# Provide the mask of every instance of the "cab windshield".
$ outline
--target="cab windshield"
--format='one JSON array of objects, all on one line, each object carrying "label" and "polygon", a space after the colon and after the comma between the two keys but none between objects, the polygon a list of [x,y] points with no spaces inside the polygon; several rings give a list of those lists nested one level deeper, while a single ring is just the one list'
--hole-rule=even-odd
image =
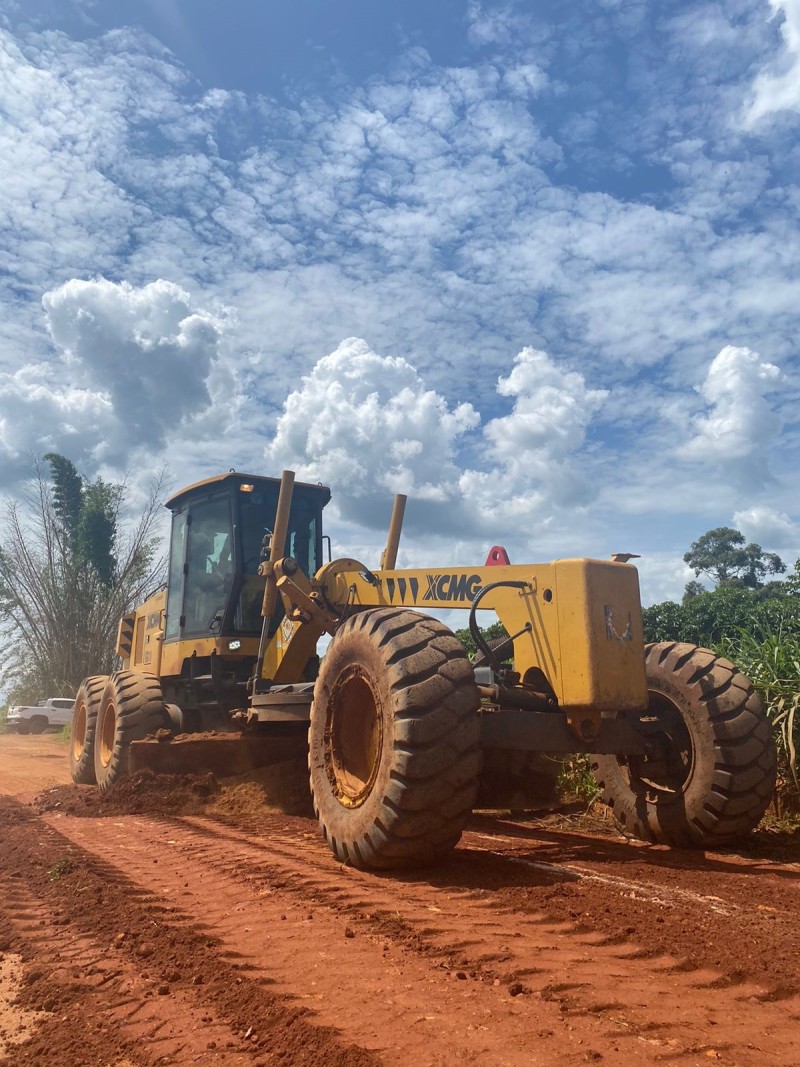
[{"label": "cab windshield", "polygon": [[[201,499],[187,502],[173,514],[165,640],[175,640],[188,635],[229,633],[256,636],[261,632],[261,609],[265,579],[257,574],[263,550],[266,558],[277,506],[278,483],[254,483],[251,491],[242,491],[237,484]],[[321,508],[328,498],[312,487],[295,486],[284,554],[294,557],[307,575],[313,575],[321,564]],[[270,625],[270,633],[274,633],[284,613],[280,600]]]}]

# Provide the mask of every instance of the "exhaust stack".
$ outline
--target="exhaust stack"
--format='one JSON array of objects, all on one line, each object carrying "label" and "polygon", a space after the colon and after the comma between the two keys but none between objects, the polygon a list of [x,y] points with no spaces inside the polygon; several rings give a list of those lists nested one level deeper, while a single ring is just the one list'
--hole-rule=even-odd
[{"label": "exhaust stack", "polygon": [[390,570],[395,568],[407,496],[403,494],[397,494],[394,499],[393,509],[388,534],[386,547],[381,555],[380,570]]}]

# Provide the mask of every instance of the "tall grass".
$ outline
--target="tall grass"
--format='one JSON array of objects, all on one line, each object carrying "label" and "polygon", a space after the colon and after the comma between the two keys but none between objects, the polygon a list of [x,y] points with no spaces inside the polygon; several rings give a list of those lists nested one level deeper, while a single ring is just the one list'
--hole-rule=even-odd
[{"label": "tall grass", "polygon": [[800,799],[798,752],[800,745],[800,634],[779,625],[775,628],[763,625],[751,632],[741,628],[736,636],[726,638],[721,642],[720,651],[748,676],[764,701],[767,714],[773,724],[779,759],[779,774],[785,799],[791,799],[794,807]]}]

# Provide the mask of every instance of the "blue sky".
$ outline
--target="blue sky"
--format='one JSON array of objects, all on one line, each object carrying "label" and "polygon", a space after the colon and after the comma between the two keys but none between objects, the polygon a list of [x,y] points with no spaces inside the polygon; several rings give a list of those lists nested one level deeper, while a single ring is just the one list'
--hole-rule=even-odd
[{"label": "blue sky", "polygon": [[135,488],[166,459],[176,485],[227,467],[277,473],[285,465],[335,491],[329,522],[337,549],[376,563],[394,491],[411,495],[401,563],[480,562],[491,544],[506,544],[513,561],[639,551],[645,602],[679,596],[688,577],[682,553],[706,528],[733,524],[792,563],[798,555],[798,277],[800,273],[800,0],[734,0],[727,2],[430,3],[326,2],[5,2],[0,2],[0,490],[18,494],[29,474],[31,451],[63,450],[88,474],[129,475]]}]

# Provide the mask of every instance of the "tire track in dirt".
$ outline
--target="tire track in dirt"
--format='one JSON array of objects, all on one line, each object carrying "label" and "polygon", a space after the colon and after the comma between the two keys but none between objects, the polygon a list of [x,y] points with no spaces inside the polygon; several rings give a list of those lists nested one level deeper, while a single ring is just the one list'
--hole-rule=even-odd
[{"label": "tire track in dirt", "polygon": [[[283,993],[291,994],[309,1007],[320,1022],[341,1027],[349,1039],[386,1056],[388,1062],[440,1065],[467,1063],[522,1065],[550,1062],[535,1049],[540,1042],[541,1019],[531,1017],[502,990],[465,979],[459,980],[387,938],[364,936],[366,929],[353,929],[346,916],[322,905],[321,899],[265,883],[244,869],[249,858],[256,871],[260,849],[234,839],[219,841],[198,827],[137,816],[117,821],[116,834],[104,819],[58,820],[58,829],[82,849],[86,848],[135,878],[142,887],[169,899],[179,878],[187,909],[202,916],[202,929],[217,939],[223,956],[248,969],[250,977],[269,974]],[[561,1060],[564,1064],[583,1063],[586,1049],[578,1045]],[[546,1014],[558,1016],[548,1004]]]},{"label": "tire track in dirt", "polygon": [[[473,830],[464,834],[463,844],[448,862],[421,875],[393,875],[408,883],[425,882],[449,891],[458,889],[491,895],[493,901],[518,913],[542,914],[604,934],[610,943],[637,943],[644,954],[670,956],[686,969],[698,968],[719,971],[720,981],[761,985],[774,998],[793,996],[800,987],[800,884],[798,865],[754,864],[734,855],[688,853],[574,834],[546,834],[544,843],[537,840],[530,829],[515,838]],[[299,849],[320,873],[330,871],[331,857],[321,845],[313,824],[304,819],[262,818],[261,829],[246,828],[258,838],[268,838],[271,853],[294,857]],[[564,855],[580,854],[581,864],[554,862],[559,846]],[[502,821],[480,817],[475,821],[503,826]],[[538,859],[543,851],[551,862]],[[308,878],[301,881],[307,891]]]},{"label": "tire track in dirt", "polygon": [[544,909],[555,918],[572,919],[619,938],[634,939],[656,951],[678,956],[689,965],[717,968],[729,981],[750,981],[765,987],[775,996],[792,996],[800,987],[800,865],[755,859],[733,853],[699,853],[569,832],[556,832],[479,815],[462,841],[467,847],[501,853],[521,871],[527,866],[562,873],[566,880],[550,888],[497,888],[510,905],[522,910]]},{"label": "tire track in dirt", "polygon": [[[390,1048],[400,1062],[453,1063],[478,1058],[482,1064],[543,1062],[564,1064],[607,1056],[614,1062],[649,1064],[664,1057],[679,1064],[716,1061],[739,1065],[784,1065],[800,1059],[797,1028],[798,1002],[771,1003],[756,986],[725,987],[719,971],[686,971],[678,958],[651,958],[651,952],[633,944],[610,945],[607,936],[533,912],[523,913],[483,890],[438,886],[420,879],[385,878],[337,866],[320,842],[274,820],[268,840],[200,818],[158,822],[143,816],[118,820],[114,837],[107,819],[50,819],[77,845],[102,857],[151,892],[167,898],[190,868],[192,880],[183,886],[187,909],[198,911],[223,948],[256,969],[266,966],[281,989],[316,1001],[315,1012],[322,1022],[338,1021],[350,1039],[371,1048]],[[559,874],[534,872],[546,885],[558,884]],[[368,1004],[368,1013],[354,1011],[354,1005]]]},{"label": "tire track in dirt", "polygon": [[[29,1039],[41,1019],[45,1017],[44,1013],[32,1009],[22,1010],[16,1003],[22,984],[24,975],[23,960],[19,954],[0,951],[0,1060],[9,1055],[15,1046]],[[4,933],[3,938],[7,939],[8,935]]]},{"label": "tire track in dirt", "polygon": [[118,952],[110,954],[108,948],[64,924],[62,916],[53,916],[44,902],[33,897],[20,880],[0,875],[0,884],[14,934],[24,942],[33,958],[38,972],[47,975],[47,992],[43,991],[42,1002],[51,1011],[64,997],[64,992],[69,990],[70,1000],[80,994],[80,1011],[86,1018],[97,1020],[97,1028],[102,1031],[111,1030],[129,1054],[134,1050],[138,1060],[207,1063],[219,1062],[220,1054],[229,1067],[252,1067],[252,1057],[238,1034],[217,1017],[209,1005],[197,1005],[188,997],[155,974],[144,973]]},{"label": "tire track in dirt", "polygon": [[10,800],[0,799],[0,954],[12,951],[24,958],[25,968],[18,1006],[25,1015],[30,1008],[45,1010],[32,1037],[12,1050],[2,1062],[12,1067],[83,1067],[192,1063],[255,1067],[281,1062],[306,1067],[324,1062],[331,1067],[375,1067],[379,1061],[369,1053],[339,1040],[335,1030],[313,1025],[304,1008],[278,995],[268,984],[218,952],[215,941],[170,901],[163,901],[85,851]]},{"label": "tire track in dirt", "polygon": [[[568,863],[555,863],[513,854],[530,851],[519,840],[501,835],[471,832],[467,839],[474,850],[488,852],[493,856],[534,869],[551,873],[557,877],[593,882],[615,889],[627,891],[632,897],[665,907],[672,907],[689,905],[708,910],[719,916],[730,916],[736,914],[752,914],[755,909],[751,901],[698,892],[661,880],[637,880],[612,873],[603,873],[584,864]],[[769,906],[768,910],[795,917],[796,912],[784,906],[779,907]],[[495,850],[476,844],[477,840],[495,844]],[[511,850],[499,851],[503,846],[512,846]],[[786,901],[785,895],[780,904],[785,905]]]}]

